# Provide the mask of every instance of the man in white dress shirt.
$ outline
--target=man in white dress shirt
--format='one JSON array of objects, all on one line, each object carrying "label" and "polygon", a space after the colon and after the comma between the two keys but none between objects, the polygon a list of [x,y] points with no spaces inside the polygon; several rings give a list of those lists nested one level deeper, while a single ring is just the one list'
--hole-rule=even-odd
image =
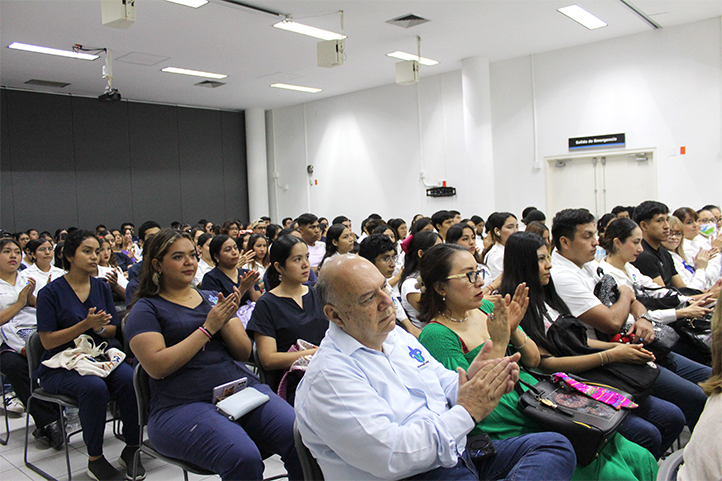
[{"label": "man in white dress shirt", "polygon": [[501,396],[511,390],[518,377],[517,356],[485,361],[492,343],[487,343],[467,372],[453,373],[437,362],[414,337],[395,325],[396,316],[384,276],[368,260],[352,255],[335,256],[324,266],[316,287],[326,315],[332,322],[297,391],[295,405],[298,426],[304,441],[319,464],[326,480],[395,479],[453,479],[464,480],[513,478],[518,479],[570,479],[577,460],[567,439],[555,433],[538,433],[493,442],[498,454],[488,459],[472,461],[473,453],[466,449],[466,435],[495,408]]}]

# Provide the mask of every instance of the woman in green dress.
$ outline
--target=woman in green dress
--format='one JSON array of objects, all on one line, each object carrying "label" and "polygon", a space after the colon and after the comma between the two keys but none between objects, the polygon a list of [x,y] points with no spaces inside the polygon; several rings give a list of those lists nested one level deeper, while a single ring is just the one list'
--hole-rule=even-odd
[{"label": "woman in green dress", "polygon": [[[421,261],[422,295],[420,301],[420,318],[429,323],[423,330],[419,339],[432,355],[448,368],[454,370],[458,367],[466,369],[488,339],[493,341],[492,357],[504,357],[508,345],[521,352],[521,363],[530,368],[536,368],[541,360],[537,345],[518,327],[528,305],[528,290],[524,284],[518,285],[513,299],[508,295],[504,298],[498,296],[494,298],[494,312],[488,316],[481,311],[483,281],[478,274],[476,261],[468,251],[456,245],[442,244],[429,248]],[[577,466],[573,480],[650,480],[656,478],[657,464],[649,451],[615,434],[598,458],[587,466]],[[544,430],[541,426],[526,418],[518,408],[518,394],[513,391],[503,397],[496,409],[475,428],[487,433],[493,439],[503,439]],[[533,377],[522,371],[520,377],[531,384],[537,383]]]}]

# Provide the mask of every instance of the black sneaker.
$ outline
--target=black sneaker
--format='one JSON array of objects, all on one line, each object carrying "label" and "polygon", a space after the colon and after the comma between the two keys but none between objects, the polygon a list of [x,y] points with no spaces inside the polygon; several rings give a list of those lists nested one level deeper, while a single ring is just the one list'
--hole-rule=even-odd
[{"label": "black sneaker", "polygon": [[124,475],[110,464],[104,456],[102,456],[96,460],[88,462],[87,474],[91,478],[97,481],[118,481],[125,480]]},{"label": "black sneaker", "polygon": [[63,436],[60,425],[58,421],[54,421],[43,428],[49,440],[49,443],[52,448],[56,450],[61,450],[64,445],[64,441]]},{"label": "black sneaker", "polygon": [[126,446],[123,450],[118,460],[120,465],[126,468],[126,472],[125,476],[127,480],[136,481],[140,481],[145,479],[146,475],[145,469],[142,465],[140,457],[138,460],[137,469],[137,475],[133,478],[133,465],[135,453],[140,448],[136,447]]}]

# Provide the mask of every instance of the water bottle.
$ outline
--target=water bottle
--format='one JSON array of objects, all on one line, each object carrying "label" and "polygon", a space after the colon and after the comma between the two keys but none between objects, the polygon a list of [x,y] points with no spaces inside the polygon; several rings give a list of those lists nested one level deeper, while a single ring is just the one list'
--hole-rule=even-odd
[{"label": "water bottle", "polygon": [[66,433],[72,433],[78,431],[81,427],[79,416],[79,409],[75,407],[65,407],[65,411]]}]

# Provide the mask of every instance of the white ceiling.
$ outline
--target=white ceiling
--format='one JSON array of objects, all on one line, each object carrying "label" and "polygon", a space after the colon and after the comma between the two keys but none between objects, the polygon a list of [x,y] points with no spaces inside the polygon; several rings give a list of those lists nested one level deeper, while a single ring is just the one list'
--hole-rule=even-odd
[{"label": "white ceiling", "polygon": [[[17,51],[5,48],[14,41],[70,50],[75,43],[90,47],[106,47],[113,50],[114,85],[125,99],[228,109],[276,108],[394,83],[396,61],[384,55],[397,49],[415,53],[417,34],[422,38],[422,55],[441,61],[440,65],[422,68],[421,77],[461,69],[461,59],[483,55],[493,61],[512,58],[648,31],[653,29],[619,0],[576,0],[580,5],[607,22],[609,26],[590,31],[558,13],[555,9],[572,4],[575,0],[362,1],[246,0],[249,4],[291,15],[301,23],[340,32],[339,10],[344,10],[347,58],[344,65],[330,69],[316,67],[316,39],[270,27],[281,19],[214,0],[197,10],[161,0],[137,0],[137,21],[127,30],[102,26],[100,0],[0,0],[1,39],[0,58],[0,82],[3,86],[93,96],[102,93],[106,83],[101,77],[103,58],[91,62]],[[722,0],[629,0],[664,28],[722,16]],[[163,73],[159,69],[170,66],[227,74],[226,85],[215,89],[195,87],[201,78]],[[429,19],[429,23],[406,29],[387,24],[388,19],[411,13]],[[317,94],[284,91],[268,87],[276,81],[324,89]],[[150,66],[123,62],[123,56],[133,53],[157,56],[160,63]],[[65,88],[34,87],[24,84],[29,78],[71,83]]]}]

